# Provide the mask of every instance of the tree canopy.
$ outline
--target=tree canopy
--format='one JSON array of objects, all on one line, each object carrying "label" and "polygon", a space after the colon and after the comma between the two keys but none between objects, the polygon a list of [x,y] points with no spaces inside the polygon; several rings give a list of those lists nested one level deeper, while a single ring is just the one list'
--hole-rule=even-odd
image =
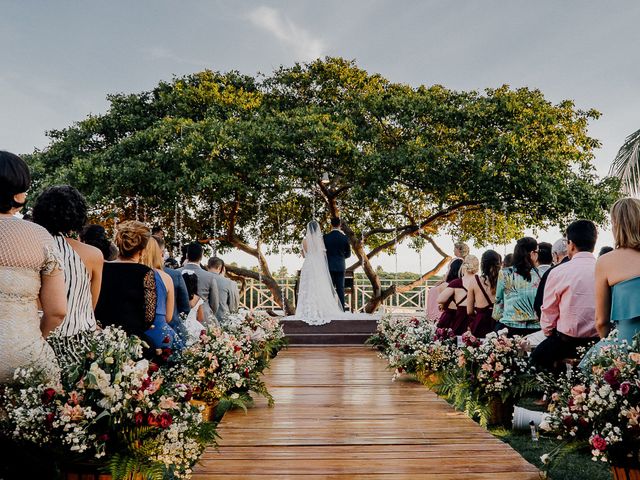
[{"label": "tree canopy", "polygon": [[284,246],[296,252],[307,221],[340,215],[358,259],[349,269],[363,268],[375,289],[368,310],[374,310],[397,286],[383,291],[370,259],[406,240],[418,245],[428,242],[442,255],[442,260],[418,279],[416,284],[434,274],[450,257],[433,242],[433,234],[443,231],[478,244],[504,243],[521,235],[525,227],[546,228],[579,217],[603,223],[607,209],[619,194],[619,182],[612,178],[598,179],[591,160],[598,141],[587,134],[588,123],[599,115],[595,110],[580,111],[569,99],[554,105],[538,90],[503,86],[481,92],[454,91],[441,86],[412,86],[393,82],[359,68],[356,63],[335,57],[278,69],[269,76],[255,78],[235,72],[204,71],[162,83],[147,93],[109,95],[110,108],[104,114],[90,116],[63,130],[50,132],[50,146],[30,156],[39,188],[56,183],[71,183],[89,198],[96,220],[107,223],[136,216],[163,225],[170,234],[177,231],[180,242],[192,237],[215,242],[218,249],[237,248],[258,258],[260,273],[236,268],[234,273],[263,279],[279,302],[283,302],[264,254]]}]

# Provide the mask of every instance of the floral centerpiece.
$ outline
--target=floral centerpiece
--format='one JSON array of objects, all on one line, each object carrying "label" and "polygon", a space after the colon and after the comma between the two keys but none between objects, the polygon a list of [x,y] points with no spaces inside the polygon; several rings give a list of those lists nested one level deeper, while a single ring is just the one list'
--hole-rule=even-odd
[{"label": "floral centerpiece", "polygon": [[473,418],[478,418],[483,426],[492,423],[504,423],[509,416],[509,408],[518,398],[534,389],[537,385],[535,377],[531,371],[524,352],[520,347],[521,342],[519,337],[509,338],[505,331],[489,333],[483,342],[467,332],[462,337],[463,346],[457,350],[457,368],[445,375],[440,392],[450,399],[455,406]]},{"label": "floral centerpiece", "polygon": [[[576,444],[588,445],[591,450],[593,460],[607,462],[615,466],[640,469],[640,355],[637,341],[631,347],[625,342],[618,342],[613,335],[599,350],[599,354],[591,358],[584,369],[553,383],[547,383],[550,392],[549,419],[541,427],[557,435],[559,439]],[[555,456],[561,449],[550,455]]]},{"label": "floral centerpiece", "polygon": [[197,460],[207,444],[215,440],[214,425],[203,423],[200,411],[189,403],[193,391],[187,383],[168,383],[157,365],[142,357],[142,341],[136,337],[128,337],[124,331],[113,326],[67,339],[76,355],[61,358],[61,382],[51,383],[43,382],[40,372],[33,368],[16,369],[13,383],[5,388],[1,398],[2,411],[1,426],[16,441],[60,451],[59,455],[67,464],[92,463],[110,471],[115,479],[124,479],[140,474],[146,478],[159,480],[168,476],[179,478],[189,478],[192,466]]}]

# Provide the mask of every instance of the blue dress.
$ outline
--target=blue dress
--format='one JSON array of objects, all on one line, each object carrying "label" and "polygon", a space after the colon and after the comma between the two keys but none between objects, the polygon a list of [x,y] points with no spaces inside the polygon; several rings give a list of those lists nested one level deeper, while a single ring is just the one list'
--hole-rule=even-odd
[{"label": "blue dress", "polygon": [[151,348],[158,349],[164,349],[166,348],[175,349],[180,347],[174,341],[176,336],[175,332],[166,321],[167,297],[167,291],[163,281],[158,272],[154,270],[155,281],[157,298],[155,318],[151,328],[145,332],[146,339],[151,342]]},{"label": "blue dress", "polygon": [[618,330],[618,339],[627,341],[630,345],[635,335],[640,331],[640,276],[617,283],[612,287],[611,310],[610,322],[615,325]]}]

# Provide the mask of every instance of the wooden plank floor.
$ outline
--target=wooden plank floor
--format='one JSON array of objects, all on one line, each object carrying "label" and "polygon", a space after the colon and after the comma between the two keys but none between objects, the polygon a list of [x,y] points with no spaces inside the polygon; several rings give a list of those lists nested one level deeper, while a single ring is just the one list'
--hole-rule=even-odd
[{"label": "wooden plank floor", "polygon": [[495,438],[478,425],[458,412],[420,384],[406,381],[391,382],[391,372],[369,347],[292,347],[280,353],[265,377],[277,405],[271,409],[261,400],[246,414],[235,410],[224,417],[219,430],[221,437],[219,450],[209,449],[204,454],[193,478],[197,480],[224,479],[364,479],[504,480],[519,479],[530,480],[539,479],[539,472],[507,445]]}]

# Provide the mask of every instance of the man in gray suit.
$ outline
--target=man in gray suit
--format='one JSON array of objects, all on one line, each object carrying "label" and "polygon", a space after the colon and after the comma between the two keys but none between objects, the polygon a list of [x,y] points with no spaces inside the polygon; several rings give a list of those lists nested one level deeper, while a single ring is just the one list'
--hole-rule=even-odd
[{"label": "man in gray suit", "polygon": [[223,276],[224,268],[224,261],[220,258],[214,257],[209,259],[207,267],[209,272],[213,273],[217,283],[219,295],[219,307],[216,315],[219,321],[222,321],[225,316],[238,310],[238,300],[237,285],[232,281]]},{"label": "man in gray suit", "polygon": [[203,248],[198,242],[192,242],[187,247],[187,261],[183,267],[178,271],[191,271],[196,274],[198,281],[198,295],[204,300],[205,320],[205,324],[210,324],[210,317],[216,315],[220,301],[217,282],[213,274],[203,269],[200,264],[203,256]]}]

